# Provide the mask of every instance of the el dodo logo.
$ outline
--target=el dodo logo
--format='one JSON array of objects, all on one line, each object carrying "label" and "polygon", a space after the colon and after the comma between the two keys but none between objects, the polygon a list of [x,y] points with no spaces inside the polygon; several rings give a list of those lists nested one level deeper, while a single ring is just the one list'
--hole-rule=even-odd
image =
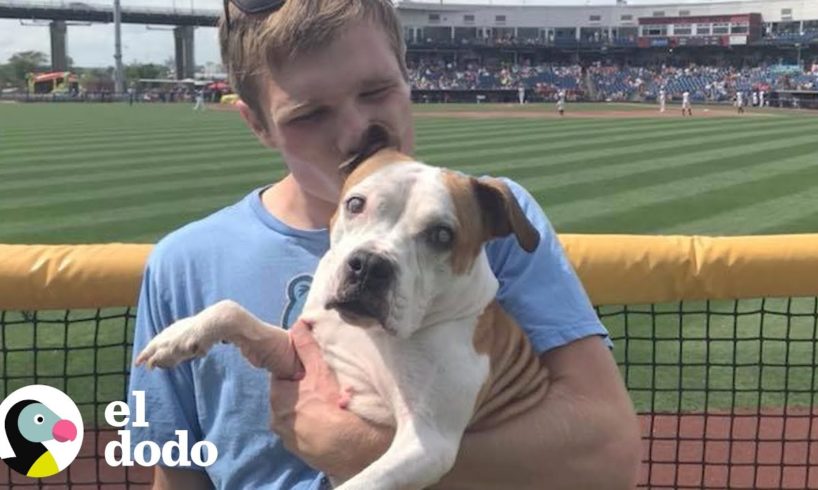
[{"label": "el dodo logo", "polygon": [[68,467],[76,457],[82,444],[83,432],[83,425],[80,412],[72,400],[60,390],[49,386],[39,385],[31,385],[16,390],[0,403],[0,457],[10,468],[23,475],[33,478],[42,478],[54,475]]}]

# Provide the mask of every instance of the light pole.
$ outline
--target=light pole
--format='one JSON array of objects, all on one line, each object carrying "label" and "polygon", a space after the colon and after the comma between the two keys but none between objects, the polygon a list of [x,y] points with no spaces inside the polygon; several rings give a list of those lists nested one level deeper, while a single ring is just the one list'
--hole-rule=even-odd
[{"label": "light pole", "polygon": [[121,38],[121,9],[120,0],[114,0],[114,6],[113,10],[115,34],[115,51],[114,55],[115,61],[115,94],[119,94],[123,93],[123,78]]}]

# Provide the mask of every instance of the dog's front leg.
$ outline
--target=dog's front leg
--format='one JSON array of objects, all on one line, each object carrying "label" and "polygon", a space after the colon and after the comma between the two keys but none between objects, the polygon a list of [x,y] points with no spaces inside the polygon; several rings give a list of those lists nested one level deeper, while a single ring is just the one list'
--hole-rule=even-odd
[{"label": "dog's front leg", "polygon": [[460,442],[464,429],[447,431],[427,421],[419,419],[411,419],[398,424],[393,442],[383,455],[360,473],[340,485],[336,490],[418,490],[431,486],[440,480],[453,467],[459,448]]},{"label": "dog's front leg", "polygon": [[149,368],[158,367],[168,368],[188,359],[205,355],[216,342],[223,341],[233,343],[239,347],[243,354],[254,366],[267,369],[280,378],[292,378],[300,368],[299,363],[288,334],[285,330],[263,322],[237,303],[225,299],[205,309],[196,315],[182,319],[169,326],[152,339],[142,352],[136,357],[136,365],[146,364]]}]

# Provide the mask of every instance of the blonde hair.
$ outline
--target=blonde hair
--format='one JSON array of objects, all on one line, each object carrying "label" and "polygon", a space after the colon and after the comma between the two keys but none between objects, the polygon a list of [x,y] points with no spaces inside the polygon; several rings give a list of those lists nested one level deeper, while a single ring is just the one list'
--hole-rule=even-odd
[{"label": "blonde hair", "polygon": [[343,30],[357,21],[366,20],[382,28],[388,39],[404,78],[408,78],[405,60],[405,47],[401,26],[394,7],[390,0],[288,0],[278,11],[247,15],[229,2],[229,26],[222,15],[219,24],[219,36],[222,59],[228,70],[231,86],[267,129],[264,90],[265,77],[290,60],[326,45],[334,40]]}]

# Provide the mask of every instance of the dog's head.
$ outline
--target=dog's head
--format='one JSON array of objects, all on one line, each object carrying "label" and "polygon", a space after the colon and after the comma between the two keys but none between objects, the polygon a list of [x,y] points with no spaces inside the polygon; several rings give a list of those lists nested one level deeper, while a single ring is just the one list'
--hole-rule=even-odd
[{"label": "dog's head", "polygon": [[474,299],[469,290],[484,281],[494,280],[483,253],[483,244],[492,238],[515,234],[520,245],[527,251],[533,251],[539,243],[539,234],[528,221],[508,187],[498,179],[477,179],[420,163],[394,149],[382,148],[357,162],[346,179],[338,209],[332,221],[329,279],[325,307],[337,310],[347,323],[364,327],[376,327],[405,338],[423,326],[428,313],[434,310],[438,318]]}]

